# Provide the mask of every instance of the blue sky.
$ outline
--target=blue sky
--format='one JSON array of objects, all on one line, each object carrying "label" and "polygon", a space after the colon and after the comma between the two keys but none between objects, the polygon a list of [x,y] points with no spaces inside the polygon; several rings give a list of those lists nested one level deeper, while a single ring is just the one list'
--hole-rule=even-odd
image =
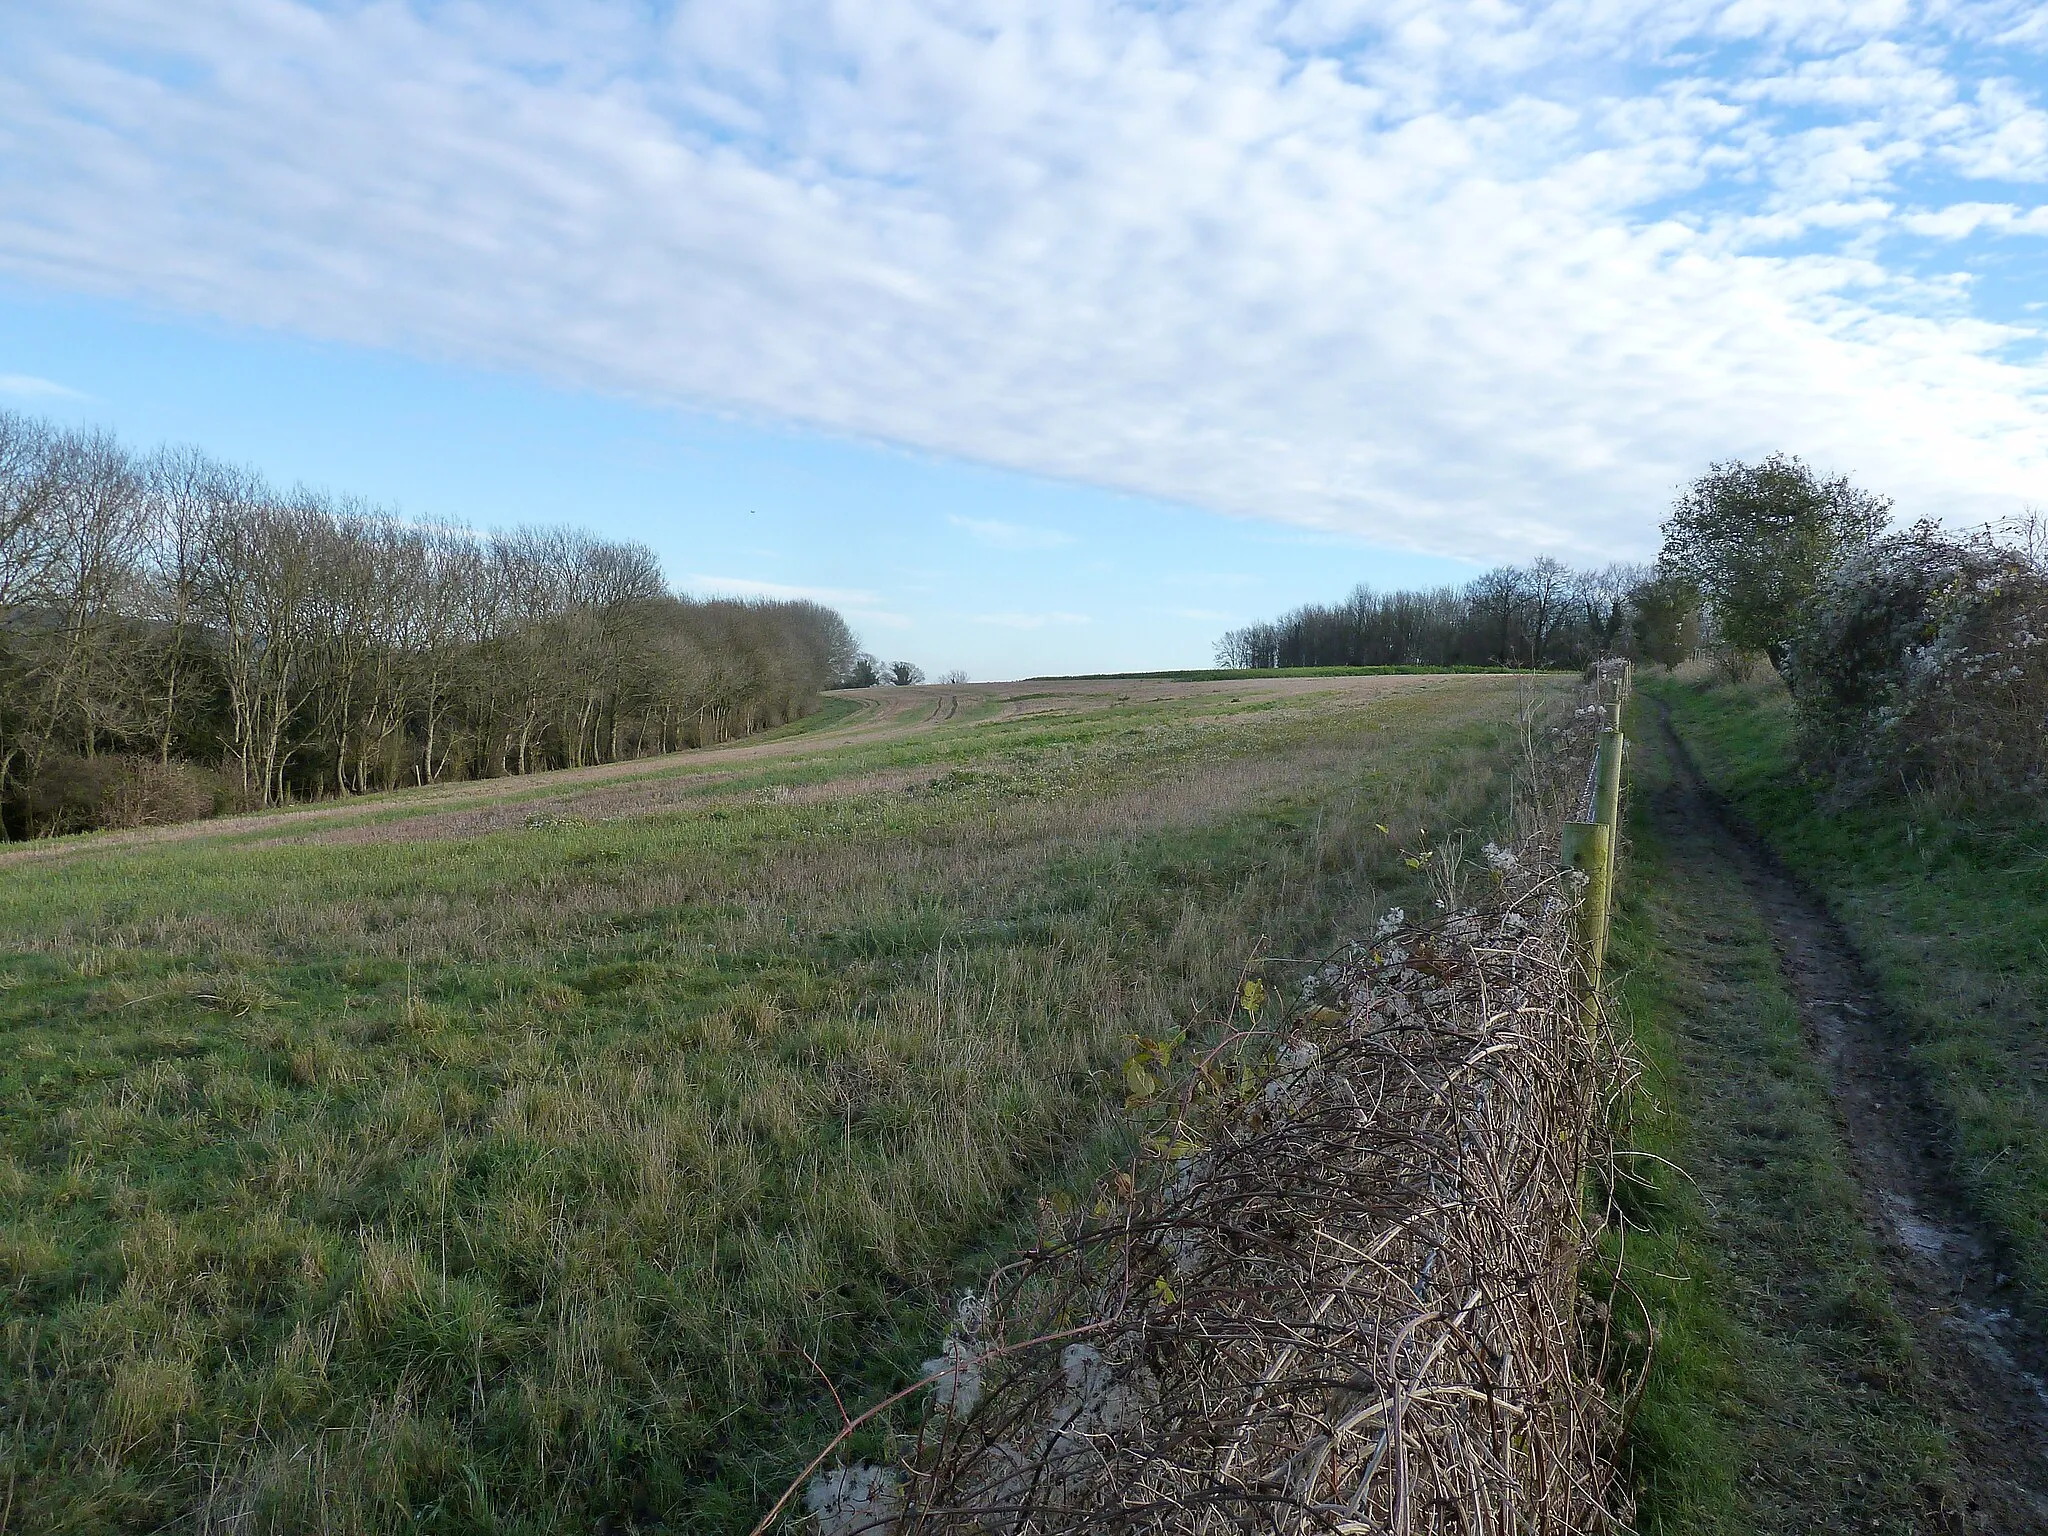
[{"label": "blue sky", "polygon": [[568,521],[639,539],[656,549],[676,586],[699,593],[814,596],[841,609],[877,654],[918,660],[934,676],[957,667],[980,680],[1052,672],[1205,665],[1222,629],[1367,576],[1391,585],[1464,580],[1474,568],[1460,560],[1372,548],[1359,539],[1029,476],[797,428],[709,415],[376,351],[138,311],[134,306],[0,285],[0,326],[13,387],[0,377],[0,404],[65,422],[114,425],[137,444],[190,440],[276,479],[346,490],[414,516],[486,526]]},{"label": "blue sky", "polygon": [[1205,0],[1201,3],[951,0],[202,0],[16,0],[0,48],[0,404],[172,439],[421,515],[493,523],[562,519],[647,540],[682,587],[815,592],[839,602],[877,651],[983,675],[1201,663],[1221,628],[1350,586],[1454,579],[1496,559],[1645,557],[1674,486],[1712,460],[1788,448],[1897,496],[1901,513],[1973,522],[2048,503],[2048,10],[2033,4],[1831,0]]}]

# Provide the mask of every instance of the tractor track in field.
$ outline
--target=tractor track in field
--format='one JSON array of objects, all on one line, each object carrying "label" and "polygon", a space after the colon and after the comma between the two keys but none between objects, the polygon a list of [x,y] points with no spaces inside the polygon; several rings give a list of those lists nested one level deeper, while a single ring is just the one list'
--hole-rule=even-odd
[{"label": "tractor track in field", "polygon": [[1661,831],[1687,860],[1725,860],[1770,929],[1784,983],[1795,998],[1807,1041],[1825,1073],[1896,1307],[1913,1330],[1926,1368],[1928,1406],[1945,1419],[1959,1452],[1958,1478],[1967,1504],[1951,1529],[1970,1532],[2048,1532],[2048,1343],[2022,1314],[1993,1235],[1973,1211],[1949,1170],[1947,1128],[1912,1057],[1902,1022],[1890,1012],[1839,922],[1704,780],[1665,709],[1658,720],[1674,769],[1670,786],[1651,793],[1648,811]]}]

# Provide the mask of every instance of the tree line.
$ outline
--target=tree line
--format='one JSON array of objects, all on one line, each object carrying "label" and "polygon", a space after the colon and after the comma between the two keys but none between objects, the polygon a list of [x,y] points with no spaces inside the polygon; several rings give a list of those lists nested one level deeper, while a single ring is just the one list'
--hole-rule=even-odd
[{"label": "tree line", "polygon": [[1626,655],[1668,666],[1703,657],[1736,682],[1767,662],[1791,693],[1806,765],[1847,793],[1936,792],[1983,807],[2009,801],[2037,811],[2048,799],[2048,526],[2036,515],[2003,526],[1956,532],[1929,521],[1895,529],[1890,500],[1781,452],[1756,461],[1716,463],[1679,490],[1655,562],[1575,571],[1550,558],[1495,569],[1460,587],[1381,593],[1362,585],[1340,603],[1312,605],[1229,632],[1215,646],[1217,665],[1235,668],[1407,664],[1577,666],[1604,655]]},{"label": "tree line", "polygon": [[259,475],[186,447],[138,454],[104,431],[58,427],[0,411],[0,836],[15,837],[202,815],[233,807],[591,764],[730,740],[794,719],[816,707],[820,690],[849,680],[863,657],[844,619],[816,602],[697,601],[669,591],[650,549],[561,527],[488,532],[410,522],[383,508],[302,488],[282,492]]},{"label": "tree line", "polygon": [[1776,454],[1759,461],[1715,464],[1682,491],[1664,525],[1659,580],[1697,604],[1722,671],[1733,681],[1747,675],[1753,657],[1766,659],[1791,692],[1805,764],[1845,794],[1906,793],[1991,809],[2008,804],[2036,817],[2048,802],[2048,530],[2037,515],[1996,526],[1956,532],[1927,519],[1903,529],[1892,527],[1890,499],[1858,488],[1845,476],[1822,477],[1796,456]]},{"label": "tree line", "polygon": [[1363,584],[1337,603],[1304,605],[1275,620],[1258,622],[1228,632],[1215,643],[1216,665],[1229,668],[1407,665],[1579,666],[1601,655],[1624,654],[1676,659],[1697,643],[1698,600],[1687,588],[1653,566],[1621,563],[1578,571],[1546,556],[1525,567],[1500,566],[1461,586],[1379,592]]}]

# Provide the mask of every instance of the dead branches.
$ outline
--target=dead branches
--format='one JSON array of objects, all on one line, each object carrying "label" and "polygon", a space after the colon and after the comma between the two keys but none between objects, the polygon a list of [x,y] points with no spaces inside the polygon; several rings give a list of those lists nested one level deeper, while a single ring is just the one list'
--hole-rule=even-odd
[{"label": "dead branches", "polygon": [[1108,1185],[1095,1209],[964,1304],[939,1358],[928,1363],[929,1413],[895,1468],[850,1468],[811,1486],[811,1512],[822,1530],[1065,1532],[1580,1532],[1605,1524],[1611,1412],[1581,1367],[1575,1281],[1587,1238],[1579,1191],[1612,1072],[1607,1039],[1571,987],[1570,894],[1557,879],[1509,875],[1490,909],[1388,936],[1322,972],[1296,1025],[1261,1065],[1207,1066],[1192,1083],[1169,1130],[1148,1140],[1148,1164]]}]

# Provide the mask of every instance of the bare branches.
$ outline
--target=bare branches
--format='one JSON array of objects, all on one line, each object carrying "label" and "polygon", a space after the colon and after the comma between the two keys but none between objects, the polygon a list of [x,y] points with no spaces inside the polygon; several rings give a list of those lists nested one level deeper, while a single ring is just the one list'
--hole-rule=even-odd
[{"label": "bare branches", "polygon": [[[1204,1070],[1139,1176],[1105,1185],[1102,1202],[1000,1278],[985,1300],[972,1411],[931,1410],[904,1446],[885,1500],[869,1477],[859,1518],[873,1531],[1433,1532],[1593,1531],[1610,1524],[1608,1454],[1615,1414],[1582,1369],[1576,1269],[1590,1235],[1580,1209],[1581,1180],[1615,1069],[1607,1036],[1573,998],[1568,893],[1552,878],[1512,880],[1492,906],[1352,952],[1318,976],[1309,1005],[1259,1066]],[[1089,1339],[1005,1350],[1004,1339],[1048,1336],[1075,1318],[1093,1323]],[[859,1531],[851,1503],[838,1517],[814,1500],[820,1529]]]},{"label": "bare branches", "polygon": [[1603,656],[1641,648],[1639,592],[1648,589],[1650,568],[1615,564],[1596,571],[1574,571],[1546,556],[1525,567],[1499,566],[1458,587],[1377,592],[1361,585],[1339,603],[1309,603],[1279,617],[1225,633],[1215,645],[1216,665],[1231,668],[1408,665],[1578,666]]},{"label": "bare branches", "polygon": [[[1240,1038],[1202,1058],[1136,1162],[1099,1186],[1094,1207],[1069,1219],[1042,1212],[1042,1243],[964,1302],[938,1359],[927,1362],[922,1417],[896,1428],[884,1462],[841,1467],[810,1482],[804,1521],[823,1536],[916,1532],[1145,1533],[1581,1533],[1621,1527],[1611,1461],[1619,1414],[1598,1383],[1596,1330],[1582,1330],[1579,1272],[1598,1230],[1581,1197],[1629,1069],[1596,1007],[1583,1002],[1572,920],[1579,894],[1549,838],[1485,851],[1487,900],[1421,928],[1394,920],[1317,971],[1278,1032]],[[1585,760],[1583,719],[1571,718],[1531,799],[1553,809]]]},{"label": "bare branches", "polygon": [[693,603],[668,594],[651,550],[566,529],[527,529],[489,536],[410,521],[389,510],[300,490],[285,495],[253,474],[184,448],[137,459],[106,434],[55,430],[0,412],[0,835],[76,830],[108,820],[107,774],[83,761],[108,753],[169,780],[177,759],[226,770],[227,782],[196,773],[175,801],[273,803],[296,797],[607,761],[741,736],[804,714],[858,650],[842,618],[812,603]]}]

